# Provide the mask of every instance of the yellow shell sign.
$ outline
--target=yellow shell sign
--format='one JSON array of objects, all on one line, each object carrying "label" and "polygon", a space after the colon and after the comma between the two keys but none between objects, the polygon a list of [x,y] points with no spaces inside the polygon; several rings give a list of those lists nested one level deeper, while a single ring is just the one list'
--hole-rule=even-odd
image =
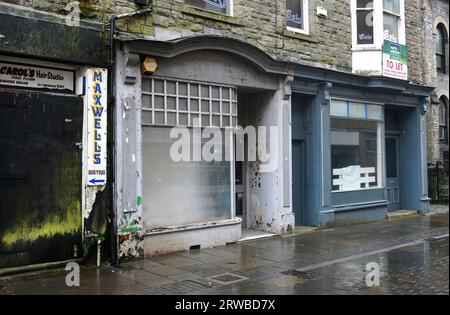
[{"label": "yellow shell sign", "polygon": [[148,55],[144,60],[142,64],[142,71],[145,73],[154,73],[157,69],[158,65],[156,59],[152,57],[148,57]]}]

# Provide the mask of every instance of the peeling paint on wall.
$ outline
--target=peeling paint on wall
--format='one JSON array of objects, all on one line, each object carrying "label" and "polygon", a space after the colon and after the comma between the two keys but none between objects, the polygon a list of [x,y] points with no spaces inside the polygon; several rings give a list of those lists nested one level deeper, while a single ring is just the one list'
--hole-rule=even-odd
[{"label": "peeling paint on wall", "polygon": [[[144,253],[144,237],[142,223],[142,218],[135,215],[135,213],[123,213],[120,220],[119,229],[118,227],[119,235],[119,249],[118,254],[119,258],[134,258],[143,257]],[[143,199],[139,196],[136,203],[141,204]]]},{"label": "peeling paint on wall", "polygon": [[118,254],[119,258],[135,258],[144,256],[144,239],[143,235],[134,234],[128,233],[129,234],[119,235],[119,250]]}]

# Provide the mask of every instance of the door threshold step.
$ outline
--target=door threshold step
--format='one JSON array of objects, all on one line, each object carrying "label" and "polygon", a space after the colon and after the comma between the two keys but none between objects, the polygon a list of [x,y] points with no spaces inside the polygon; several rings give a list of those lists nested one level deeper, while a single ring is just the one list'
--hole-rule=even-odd
[{"label": "door threshold step", "polygon": [[309,233],[319,230],[319,228],[314,226],[296,226],[291,234],[288,234],[281,236],[285,238]]},{"label": "door threshold step", "polygon": [[242,238],[237,242],[242,242],[260,239],[268,238],[273,237],[278,235],[276,234],[263,231],[254,230],[248,229],[243,229],[242,232]]},{"label": "door threshold step", "polygon": [[406,217],[418,215],[418,211],[400,210],[398,211],[388,212],[387,215],[387,219],[394,219]]}]

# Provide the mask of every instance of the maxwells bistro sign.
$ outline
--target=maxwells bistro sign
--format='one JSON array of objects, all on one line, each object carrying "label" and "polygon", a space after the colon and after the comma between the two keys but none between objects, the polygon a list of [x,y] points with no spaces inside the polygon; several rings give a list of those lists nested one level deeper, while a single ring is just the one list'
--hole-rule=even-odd
[{"label": "maxwells bistro sign", "polygon": [[74,72],[66,70],[50,68],[39,67],[12,63],[0,62],[0,85],[4,85],[16,87],[21,87],[42,89],[74,91]]},{"label": "maxwells bistro sign", "polygon": [[108,101],[107,91],[108,73],[106,69],[100,68],[87,68],[83,77],[83,88],[85,95],[85,113],[87,116],[87,167],[88,165],[87,182],[87,186],[102,186],[106,184],[107,180],[107,99]]},{"label": "maxwells bistro sign", "polygon": [[404,80],[408,80],[408,51],[407,46],[385,40],[383,47],[383,76],[388,77]]}]

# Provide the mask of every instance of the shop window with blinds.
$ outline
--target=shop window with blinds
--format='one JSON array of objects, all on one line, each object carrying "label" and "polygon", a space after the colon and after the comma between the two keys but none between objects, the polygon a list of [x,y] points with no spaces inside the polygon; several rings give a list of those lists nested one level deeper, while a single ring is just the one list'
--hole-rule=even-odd
[{"label": "shop window with blinds", "polygon": [[201,127],[219,127],[221,128],[237,126],[237,90],[233,87],[207,84],[195,82],[179,81],[155,78],[144,78],[142,84],[142,124],[152,126],[185,126],[189,127],[198,126],[195,121],[199,122]]},{"label": "shop window with blinds", "polygon": [[383,106],[374,104],[369,104],[351,101],[339,100],[333,100],[331,106],[331,150],[332,182],[333,192],[358,191],[356,190],[383,188],[383,156],[384,152],[383,145]]}]

